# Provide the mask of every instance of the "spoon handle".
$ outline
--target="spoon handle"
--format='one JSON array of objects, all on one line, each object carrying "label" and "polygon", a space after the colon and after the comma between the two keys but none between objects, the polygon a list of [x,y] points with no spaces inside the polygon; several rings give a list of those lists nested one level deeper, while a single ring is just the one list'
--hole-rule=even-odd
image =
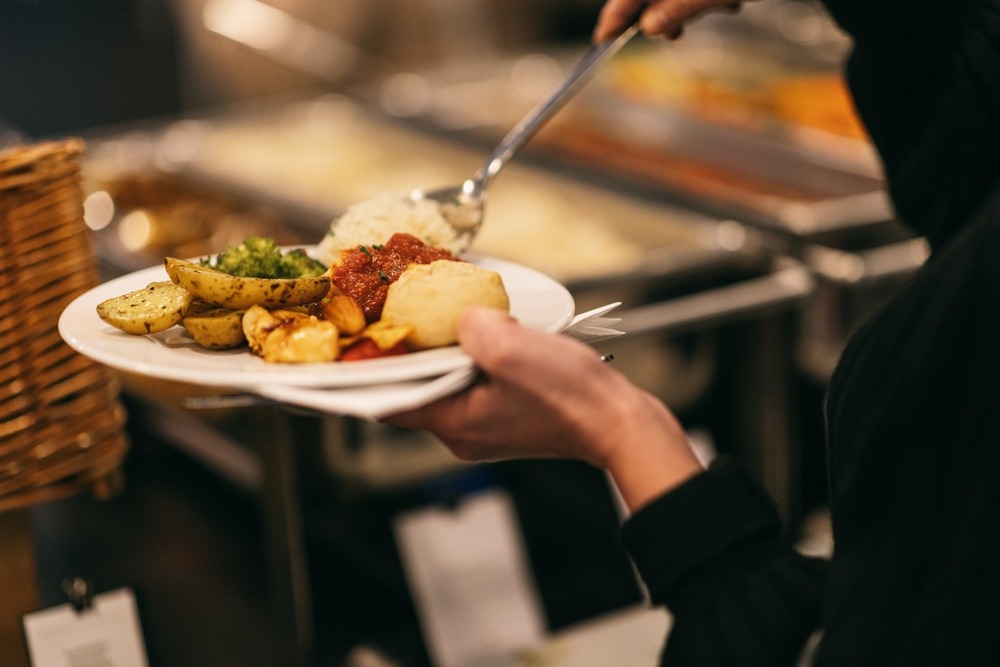
[{"label": "spoon handle", "polygon": [[581,59],[547,98],[543,100],[518,123],[503,139],[493,151],[473,179],[477,193],[482,193],[488,183],[503,167],[536,133],[589,79],[592,74],[637,34],[640,29],[637,22],[619,36],[590,47]]}]

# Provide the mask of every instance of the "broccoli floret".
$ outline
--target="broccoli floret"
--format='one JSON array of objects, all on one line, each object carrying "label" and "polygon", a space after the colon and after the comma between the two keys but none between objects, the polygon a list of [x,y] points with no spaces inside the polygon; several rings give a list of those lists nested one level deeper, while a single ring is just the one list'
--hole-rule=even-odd
[{"label": "broccoli floret", "polygon": [[241,244],[228,248],[213,260],[207,258],[201,260],[201,264],[235,276],[263,278],[294,278],[321,275],[327,267],[320,262],[311,258],[302,250],[293,250],[283,254],[274,239],[248,235]]},{"label": "broccoli floret", "polygon": [[279,275],[281,270],[280,251],[272,239],[254,236],[247,236],[240,245],[229,247],[215,258],[214,262],[203,260],[217,270],[236,276],[265,278],[270,277],[284,277]]},{"label": "broccoli floret", "polygon": [[287,273],[291,276],[296,277],[309,277],[323,274],[328,269],[323,263],[308,256],[306,252],[300,249],[295,249],[289,251],[281,256],[282,265]]}]

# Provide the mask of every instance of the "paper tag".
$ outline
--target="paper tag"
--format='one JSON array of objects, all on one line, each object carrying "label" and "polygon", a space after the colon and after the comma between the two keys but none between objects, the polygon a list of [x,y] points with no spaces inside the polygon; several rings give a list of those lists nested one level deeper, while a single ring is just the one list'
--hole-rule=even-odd
[{"label": "paper tag", "polygon": [[438,667],[466,667],[503,654],[537,645],[545,635],[543,615],[526,556],[512,501],[506,492],[490,490],[465,498],[456,508],[432,507],[411,511],[397,517],[394,527],[401,556],[433,663]]},{"label": "paper tag", "polygon": [[78,611],[69,603],[25,614],[22,618],[32,667],[149,667],[135,597],[130,589],[123,588],[93,596],[91,607]]}]

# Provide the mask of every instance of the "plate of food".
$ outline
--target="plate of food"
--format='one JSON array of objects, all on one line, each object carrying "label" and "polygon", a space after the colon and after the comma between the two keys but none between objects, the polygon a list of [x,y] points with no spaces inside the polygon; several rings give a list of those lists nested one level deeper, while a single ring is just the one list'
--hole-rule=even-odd
[{"label": "plate of food", "polygon": [[[435,261],[422,265],[424,275],[408,280],[393,279],[394,297],[386,300],[384,313],[366,312],[368,321],[363,331],[345,335],[343,329],[334,345],[341,353],[332,360],[290,359],[258,343],[254,331],[264,332],[265,341],[278,325],[272,313],[287,312],[283,317],[316,319],[316,304],[297,304],[282,311],[238,304],[244,322],[249,322],[246,312],[257,312],[254,324],[240,327],[250,332],[250,343],[231,345],[205,344],[192,324],[216,315],[228,295],[247,292],[242,282],[220,290],[215,283],[224,279],[194,261],[175,260],[115,278],[88,291],[70,303],[59,319],[59,330],[64,340],[79,353],[123,372],[198,385],[243,389],[271,385],[306,387],[357,387],[430,378],[473,365],[471,360],[449,338],[441,338],[440,323],[455,320],[468,290],[479,289],[480,273],[500,284],[509,314],[525,326],[554,333],[566,327],[574,317],[575,303],[569,291],[557,281],[533,269],[495,258],[469,256],[460,261]],[[410,317],[416,324],[407,323],[406,348],[389,355],[350,355],[358,339],[368,335],[375,339],[398,335],[399,324]],[[182,284],[197,292],[207,280],[221,297],[193,314],[190,298],[178,306],[159,293],[151,298],[146,290],[173,289]],[[163,299],[166,310],[187,313],[162,323],[159,316],[142,318],[140,327],[128,326],[129,309],[137,306],[136,294],[144,301]],[[370,258],[378,252],[363,246],[357,251]],[[379,269],[375,275],[387,282],[385,272]],[[476,271],[473,280],[461,274]],[[316,248],[304,248],[307,254],[313,254]],[[426,286],[432,277],[438,284]]]}]

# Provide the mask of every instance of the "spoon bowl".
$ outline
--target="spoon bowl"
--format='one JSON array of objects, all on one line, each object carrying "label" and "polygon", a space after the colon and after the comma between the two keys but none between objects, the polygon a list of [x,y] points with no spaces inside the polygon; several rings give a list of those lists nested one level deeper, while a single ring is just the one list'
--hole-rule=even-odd
[{"label": "spoon bowl", "polygon": [[455,232],[456,237],[454,246],[458,252],[464,252],[474,240],[483,221],[485,201],[484,182],[474,179],[468,179],[460,184],[431,190],[416,189],[411,191],[408,197],[410,202],[431,201],[437,204],[438,210],[442,217]]},{"label": "spoon bowl", "polygon": [[435,189],[416,189],[410,192],[408,198],[411,202],[430,201],[437,203],[443,218],[457,233],[457,247],[460,252],[466,250],[475,238],[483,222],[486,191],[491,181],[507,163],[568,100],[580,90],[601,65],[614,55],[641,30],[637,22],[617,37],[591,46],[555,89],[526,115],[501,141],[473,177],[459,184]]}]

